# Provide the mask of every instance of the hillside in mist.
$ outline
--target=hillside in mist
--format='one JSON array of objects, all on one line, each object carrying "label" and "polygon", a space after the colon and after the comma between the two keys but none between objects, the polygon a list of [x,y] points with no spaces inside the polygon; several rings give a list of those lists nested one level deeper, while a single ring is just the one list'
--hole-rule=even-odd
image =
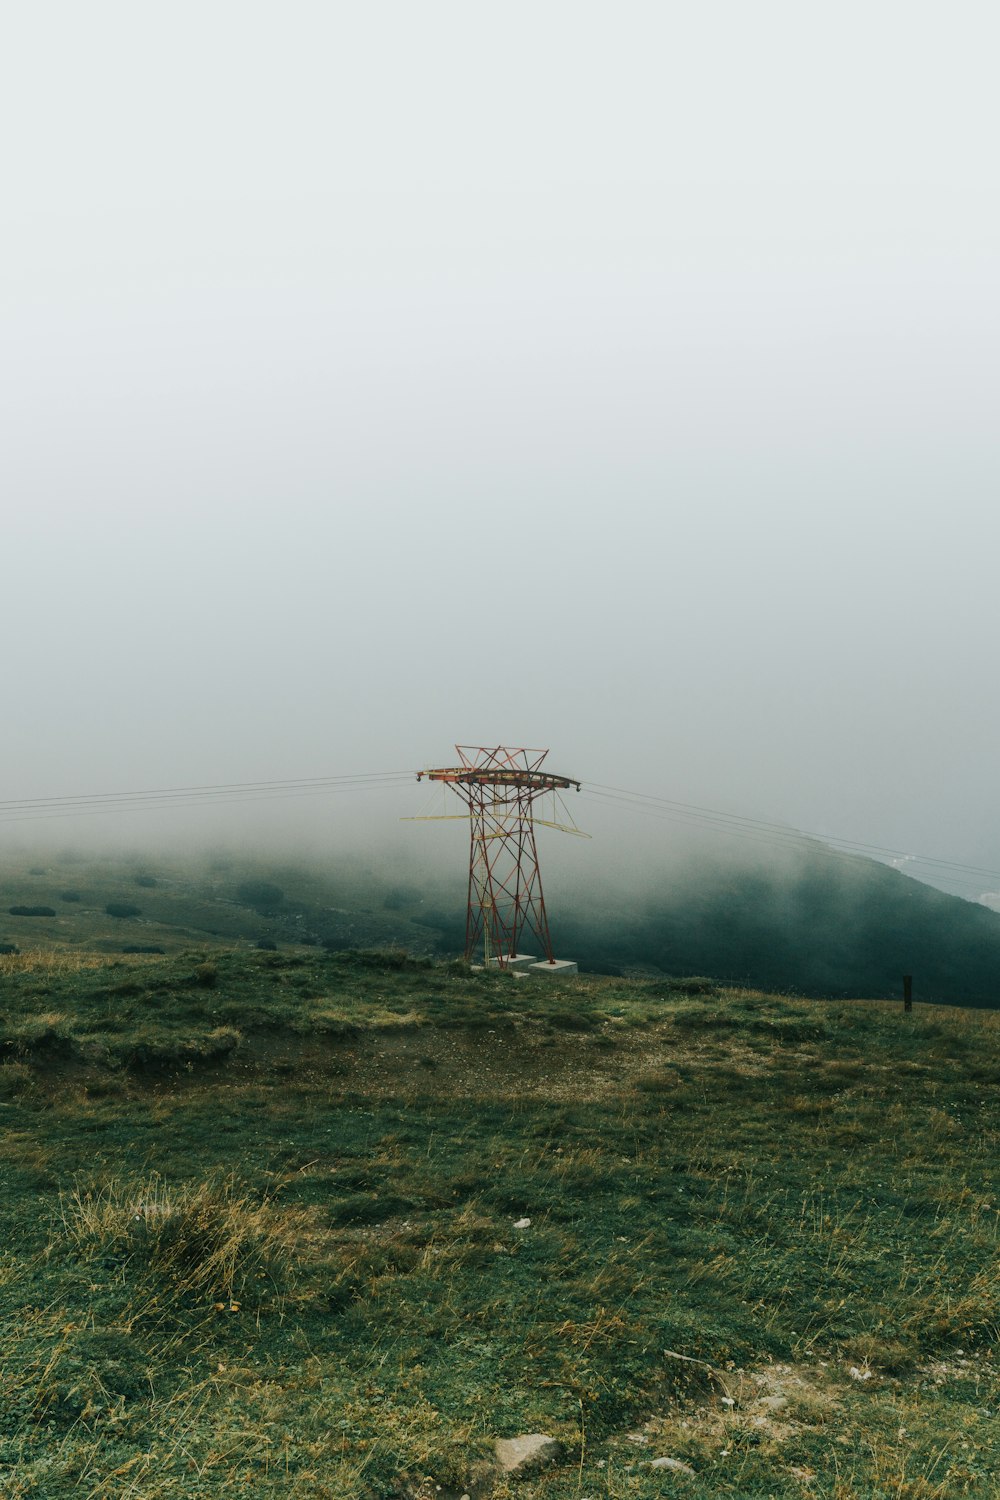
[{"label": "hillside in mist", "polygon": [[[802,840],[758,853],[710,857],[696,850],[650,873],[611,874],[605,882],[582,884],[557,868],[546,888],[556,955],[574,958],[585,971],[615,974],[708,975],[720,981],[821,997],[891,997],[900,994],[902,974],[912,974],[919,999],[996,1007],[1000,993],[1000,916],[982,906],[950,896],[868,859],[832,854],[821,845]],[[355,948],[397,945],[416,953],[447,957],[463,951],[466,894],[460,864],[447,876],[388,855],[376,863],[345,855],[321,860],[294,857],[233,855],[185,859],[152,853],[134,857],[49,854],[7,859],[0,867],[0,945],[86,949],[106,954],[148,948],[170,952],[195,945]]]},{"label": "hillside in mist", "polygon": [[673,974],[704,973],[723,981],[811,995],[845,998],[900,995],[903,973],[911,974],[920,999],[995,1007],[1000,1001],[1000,916],[985,907],[944,893],[872,860],[834,854],[804,839],[776,853],[738,863],[721,860],[694,864],[671,880],[652,881],[630,910],[621,910],[608,922],[595,912],[589,921],[571,912],[559,918],[559,945],[579,957],[584,967],[626,970],[647,965]]}]

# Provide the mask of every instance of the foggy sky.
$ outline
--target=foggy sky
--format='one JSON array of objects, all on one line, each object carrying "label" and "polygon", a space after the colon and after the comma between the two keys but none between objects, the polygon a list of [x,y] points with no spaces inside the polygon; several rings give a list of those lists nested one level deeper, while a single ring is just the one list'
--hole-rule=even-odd
[{"label": "foggy sky", "polygon": [[[577,777],[1000,870],[1000,814],[996,799],[998,317],[993,7],[870,1],[832,8],[785,4],[53,4],[11,7],[0,50],[0,120],[6,149],[0,198],[3,798],[408,768],[449,760],[454,741],[551,746],[551,765]],[[599,818],[606,857],[636,821]],[[405,799],[388,799],[384,838],[408,837],[396,822]],[[379,828],[374,798],[351,826]]]}]

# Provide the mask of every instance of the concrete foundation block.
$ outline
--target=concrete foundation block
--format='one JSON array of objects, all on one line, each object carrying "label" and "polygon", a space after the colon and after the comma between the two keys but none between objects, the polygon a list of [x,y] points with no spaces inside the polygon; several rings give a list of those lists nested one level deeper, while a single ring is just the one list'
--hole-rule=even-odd
[{"label": "concrete foundation block", "polygon": [[502,965],[498,958],[489,958],[488,967],[492,969],[502,968],[512,972],[527,971],[537,963],[537,957],[532,955],[516,954],[507,959]]},{"label": "concrete foundation block", "polygon": [[545,975],[550,978],[566,978],[575,975],[579,972],[577,963],[573,961],[561,960],[556,960],[551,963],[547,961],[533,962],[528,971],[533,974]]}]

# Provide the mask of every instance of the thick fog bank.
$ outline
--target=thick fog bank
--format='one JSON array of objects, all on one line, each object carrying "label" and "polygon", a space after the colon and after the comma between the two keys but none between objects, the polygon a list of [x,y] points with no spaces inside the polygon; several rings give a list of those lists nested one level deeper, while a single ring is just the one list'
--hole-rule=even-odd
[{"label": "thick fog bank", "polygon": [[[826,997],[891,997],[901,994],[903,974],[913,974],[917,998],[992,1007],[1000,1002],[1000,914],[944,893],[881,864],[789,835],[773,846],[710,838],[691,830],[648,828],[626,834],[597,826],[591,843],[550,834],[539,845],[554,952],[598,973],[706,974],[722,982]],[[202,939],[361,946],[391,943],[446,957],[463,951],[468,879],[468,829],[463,822],[434,825],[334,817],[317,802],[308,817],[275,816],[272,826],[207,820],[198,832],[173,822],[172,837],[156,840],[148,816],[126,833],[123,820],[97,838],[43,836],[6,846],[0,868],[0,940],[24,943],[43,928],[9,914],[18,904],[48,903],[58,914],[51,941],[113,947],[119,935],[93,925],[109,901],[143,890],[141,922],[158,943],[187,933]],[[245,896],[254,883],[279,894],[268,903]],[[60,904],[67,886],[79,888],[82,904]]]}]

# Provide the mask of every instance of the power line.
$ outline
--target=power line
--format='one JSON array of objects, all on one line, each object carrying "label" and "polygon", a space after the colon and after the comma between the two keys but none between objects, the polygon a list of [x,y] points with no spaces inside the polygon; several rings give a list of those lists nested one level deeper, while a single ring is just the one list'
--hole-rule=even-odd
[{"label": "power line", "polygon": [[372,772],[319,777],[285,778],[236,783],[201,784],[123,792],[94,793],[0,800],[0,808],[55,804],[60,803],[94,802],[136,798],[247,791],[259,788],[306,786],[324,786],[347,782],[364,782],[390,779],[410,780],[411,772]]},{"label": "power line", "polygon": [[[231,805],[392,789],[409,783],[413,772],[397,771],[176,786],[137,790],[8,799],[0,799],[0,823],[13,823],[220,804]],[[1000,882],[1000,871],[784,825],[708,807],[598,783],[583,782],[582,789],[591,800],[610,807],[624,807],[647,816],[683,821],[718,833],[785,848],[799,847],[803,839],[813,841],[825,856],[847,860],[860,857],[925,866],[950,873],[958,884],[960,877],[984,877]]]},{"label": "power line", "polygon": [[104,804],[100,806],[42,811],[16,815],[0,816],[0,823],[36,822],[57,819],[75,818],[171,810],[178,808],[201,807],[215,803],[226,807],[308,797],[341,795],[350,792],[363,793],[379,791],[394,787],[396,783],[332,788],[320,788],[263,794],[251,797],[234,796],[225,798],[191,800],[176,798],[169,801],[149,801],[140,803]]},{"label": "power line", "polygon": [[302,796],[335,795],[347,792],[377,790],[403,785],[411,780],[408,772],[385,772],[313,778],[301,778],[241,783],[226,783],[152,789],[133,792],[110,792],[67,796],[0,800],[0,822],[17,822],[202,805],[209,803],[240,803]]},{"label": "power line", "polygon": [[583,782],[583,790],[593,798],[608,805],[623,805],[646,814],[698,823],[735,836],[754,838],[788,848],[807,838],[826,846],[829,853],[847,858],[854,856],[922,864],[965,875],[979,875],[1000,881],[1000,871],[842,838],[832,835],[799,829],[710,808],[600,784]]},{"label": "power line", "polygon": [[[807,838],[790,830],[784,835],[732,824],[680,809],[668,809],[649,803],[590,792],[590,800],[618,811],[623,808],[649,818],[679,822],[695,826],[706,832],[720,834],[728,838],[744,839],[782,849],[801,850]],[[814,845],[813,852],[823,857],[847,863],[855,861],[863,856],[834,849],[827,845],[814,841],[808,841]]]}]

